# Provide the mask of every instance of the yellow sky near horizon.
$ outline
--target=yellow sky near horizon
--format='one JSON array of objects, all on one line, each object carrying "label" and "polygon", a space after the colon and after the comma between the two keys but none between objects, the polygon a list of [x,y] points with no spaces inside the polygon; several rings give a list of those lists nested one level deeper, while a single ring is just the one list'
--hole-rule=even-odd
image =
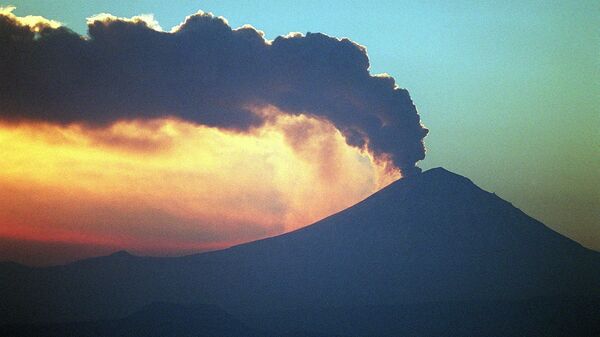
[{"label": "yellow sky near horizon", "polygon": [[0,151],[3,155],[0,172],[0,239],[99,245],[123,248],[142,254],[173,254],[219,248],[278,234],[307,225],[352,205],[399,177],[398,172],[390,172],[381,164],[374,163],[369,154],[346,144],[342,135],[328,122],[303,115],[295,116],[276,113],[266,124],[247,133],[220,130],[171,118],[150,120],[120,121],[105,127],[88,127],[77,124],[65,126],[34,122],[0,125]]}]

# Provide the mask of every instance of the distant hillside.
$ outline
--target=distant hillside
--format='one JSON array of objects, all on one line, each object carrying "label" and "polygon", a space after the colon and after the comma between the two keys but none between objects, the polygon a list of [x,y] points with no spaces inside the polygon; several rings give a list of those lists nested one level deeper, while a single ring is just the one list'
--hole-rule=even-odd
[{"label": "distant hillside", "polygon": [[213,336],[231,337],[242,336],[264,336],[264,333],[260,333],[250,328],[215,306],[201,305],[182,305],[163,303],[153,303],[143,308],[139,311],[122,319],[85,322],[9,325],[0,327],[0,335],[6,337],[37,337],[41,336],[54,337],[76,336],[81,337],[106,337],[110,336],[119,337],[173,337],[192,336],[196,337]]}]

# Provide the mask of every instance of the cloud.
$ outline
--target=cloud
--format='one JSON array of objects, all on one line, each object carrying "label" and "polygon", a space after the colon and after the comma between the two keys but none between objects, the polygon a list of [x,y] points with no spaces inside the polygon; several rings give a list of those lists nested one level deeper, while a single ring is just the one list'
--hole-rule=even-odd
[{"label": "cloud", "polygon": [[[272,107],[283,113],[293,116],[304,115],[327,121],[342,134],[347,144],[366,151],[381,162],[390,161],[406,175],[419,171],[414,164],[425,157],[423,139],[427,133],[406,90],[398,88],[392,77],[370,75],[369,60],[365,48],[347,39],[338,39],[318,33],[294,34],[267,41],[261,32],[249,26],[232,29],[224,19],[202,12],[190,16],[171,32],[164,32],[153,17],[147,15],[126,19],[104,14],[88,19],[88,36],[81,36],[53,21],[33,17],[20,18],[12,15],[12,7],[0,12],[0,118],[6,122],[37,121],[66,125],[77,124],[99,128],[127,120],[174,118],[200,125],[238,132],[247,133],[268,123],[268,116],[256,112]],[[287,136],[294,138],[291,130]],[[113,137],[112,142],[122,141]]]},{"label": "cloud", "polygon": [[158,31],[163,31],[163,29],[155,18],[153,14],[142,14],[131,18],[117,17],[111,14],[105,13],[100,13],[87,18],[87,25],[93,25],[98,22],[110,23],[113,22],[124,22],[129,23],[133,25],[144,25],[149,28]]},{"label": "cloud", "polygon": [[30,15],[23,17],[19,17],[13,14],[13,11],[17,8],[13,6],[8,6],[4,7],[0,6],[0,15],[16,24],[15,26],[25,27],[31,31],[38,32],[46,28],[57,29],[63,25],[59,22],[54,20],[50,20],[40,16],[34,16]]},{"label": "cloud", "polygon": [[[63,125],[45,122],[0,123],[0,151],[3,163],[0,167],[0,258],[18,256],[21,262],[38,263],[34,256],[27,256],[20,247],[86,246],[95,246],[94,252],[123,249],[142,254],[160,255],[189,253],[218,248],[271,236],[302,227],[352,205],[398,177],[378,166],[368,154],[346,144],[341,134],[327,121],[301,115],[288,115],[271,107],[255,113],[265,117],[264,124],[247,132],[220,129],[173,118],[119,121],[106,126],[75,124]],[[48,248],[46,261],[65,262],[65,258]]]}]

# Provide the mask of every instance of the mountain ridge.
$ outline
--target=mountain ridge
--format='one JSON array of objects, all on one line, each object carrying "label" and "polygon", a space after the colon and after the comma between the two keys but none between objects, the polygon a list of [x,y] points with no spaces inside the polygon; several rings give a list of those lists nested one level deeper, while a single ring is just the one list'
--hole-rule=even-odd
[{"label": "mountain ridge", "polygon": [[[417,181],[423,178],[435,181],[444,180],[459,183],[463,182],[471,186],[476,190],[483,192],[498,199],[499,201],[517,209],[525,215],[529,217],[529,215],[519,209],[510,202],[501,198],[493,192],[489,192],[479,187],[470,179],[461,175],[452,172],[442,167],[435,167],[417,174],[396,180],[383,188],[375,192],[364,199],[349,207],[326,217],[312,224],[284,233],[256,240],[238,244],[227,248],[173,257],[153,256],[146,256],[133,254],[126,250],[119,250],[107,255],[96,256],[82,259],[64,264],[40,267],[32,266],[12,261],[0,261],[0,265],[17,265],[28,268],[43,268],[64,266],[85,261],[90,261],[105,258],[117,258],[121,259],[134,258],[150,258],[161,259],[188,258],[195,257],[206,254],[211,254],[253,244],[274,238],[290,235],[303,231],[316,225],[349,209],[368,202],[374,197],[413,185]],[[590,248],[586,247],[555,231],[548,227],[548,229],[586,249],[600,254],[600,253]]]},{"label": "mountain ridge", "polygon": [[[18,322],[92,320],[123,317],[152,302],[168,302],[179,303],[198,302],[217,305],[250,325],[265,321],[272,312],[312,310],[327,307],[358,307],[405,306],[417,303],[488,302],[499,301],[513,303],[533,298],[600,297],[600,259],[598,254],[555,232],[499,197],[476,186],[471,180],[442,169],[433,169],[391,184],[355,205],[306,227],[277,236],[239,245],[222,250],[174,258],[141,257],[120,253],[61,266],[0,274],[5,287],[0,287],[0,296],[6,299],[0,306],[0,323]],[[248,322],[247,317],[260,317]]]}]

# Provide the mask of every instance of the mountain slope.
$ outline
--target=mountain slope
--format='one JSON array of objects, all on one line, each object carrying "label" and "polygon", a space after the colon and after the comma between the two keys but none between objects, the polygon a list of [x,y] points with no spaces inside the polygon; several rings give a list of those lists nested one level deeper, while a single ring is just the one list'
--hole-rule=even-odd
[{"label": "mountain slope", "polygon": [[467,179],[441,169],[434,169],[414,178],[395,183],[355,206],[300,230],[274,238],[235,247],[221,254],[234,261],[238,272],[244,272],[246,288],[250,279],[257,284],[246,300],[251,301],[256,294],[271,299],[270,307],[284,307],[290,302],[296,306],[364,304],[390,304],[427,301],[506,300],[587,292],[600,284],[593,265],[598,261],[597,255],[551,230],[494,195],[480,189]]},{"label": "mountain slope", "polygon": [[467,179],[439,168],[394,183],[354,206],[302,229],[282,235],[214,252],[177,258],[144,258],[122,253],[51,268],[14,268],[0,275],[0,296],[6,300],[0,303],[0,322],[92,320],[122,317],[151,302],[162,301],[181,303],[200,302],[216,304],[247,323],[258,322],[276,312],[312,311],[316,308],[336,308],[409,305],[419,303],[518,301],[536,298],[590,297],[600,295],[600,258],[598,253],[589,250],[551,230],[493,194],[483,191]]}]

